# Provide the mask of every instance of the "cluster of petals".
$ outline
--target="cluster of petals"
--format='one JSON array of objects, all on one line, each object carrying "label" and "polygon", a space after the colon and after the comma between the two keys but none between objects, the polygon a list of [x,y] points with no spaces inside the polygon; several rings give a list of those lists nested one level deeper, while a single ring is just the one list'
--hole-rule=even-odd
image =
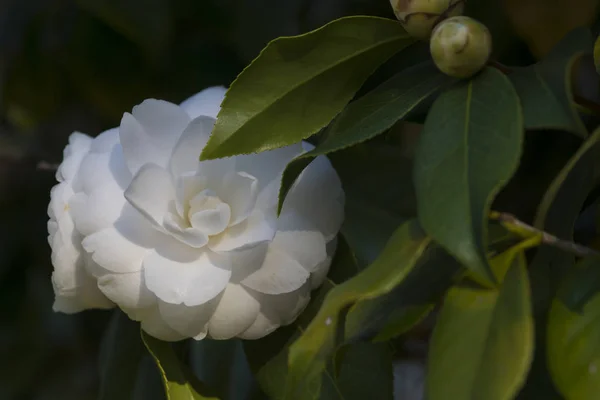
[{"label": "cluster of petals", "polygon": [[199,156],[210,135],[225,92],[223,87],[208,88],[179,105],[159,100],[146,100],[124,115],[119,127],[105,132],[95,138],[79,133],[72,134],[57,173],[58,184],[51,191],[48,228],[54,269],[52,280],[55,293],[54,310],[72,314],[86,309],[119,307],[132,319],[141,322],[142,329],[159,339],[173,341],[189,338],[252,339],[263,337],[279,327],[293,322],[309,301],[312,290],[320,285],[326,277],[336,245],[336,237],[342,221],[344,197],[339,178],[326,158],[320,157],[310,164],[289,191],[279,217],[277,207],[281,176],[287,163],[306,150],[307,144],[302,143],[266,152],[201,162]]}]

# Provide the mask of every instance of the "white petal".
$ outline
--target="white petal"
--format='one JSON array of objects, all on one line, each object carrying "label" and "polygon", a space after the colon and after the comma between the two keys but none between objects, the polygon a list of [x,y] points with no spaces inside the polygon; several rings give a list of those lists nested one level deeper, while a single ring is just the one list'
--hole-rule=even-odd
[{"label": "white petal", "polygon": [[124,157],[120,146],[115,146],[110,152],[98,153],[90,153],[85,156],[75,179],[75,185],[81,190],[88,194],[95,190],[97,187],[112,184],[124,190],[131,181],[132,177],[125,163]]},{"label": "white petal", "polygon": [[262,313],[259,313],[256,319],[250,327],[245,331],[238,335],[239,338],[247,340],[254,340],[259,339],[273,332],[280,326],[279,323],[275,322],[271,320],[266,316]]},{"label": "white petal", "polygon": [[259,301],[261,305],[261,313],[265,315],[270,320],[276,322],[282,326],[292,323],[305,308],[310,300],[310,283],[308,282],[298,289],[292,292],[276,295],[272,295],[255,292],[251,292]]},{"label": "white petal", "polygon": [[170,172],[176,177],[188,172],[197,170],[199,163],[199,157],[201,152],[208,140],[215,122],[213,118],[202,116],[195,119],[185,128],[174,149],[170,158]]},{"label": "white petal", "polygon": [[236,170],[245,172],[257,178],[259,182],[259,190],[261,190],[274,180],[278,180],[278,186],[282,174],[287,164],[294,158],[304,152],[300,143],[289,146],[256,154],[244,155],[236,157]]},{"label": "white petal", "polygon": [[143,310],[143,313],[139,313],[141,316],[141,328],[150,335],[158,339],[165,341],[177,341],[185,339],[186,337],[171,328],[163,319],[157,306],[156,306]]},{"label": "white petal", "polygon": [[145,164],[134,177],[130,185],[125,192],[125,199],[131,204],[143,215],[158,226],[162,226],[163,220],[170,207],[175,205],[175,191],[170,175],[166,170],[155,164]]},{"label": "white petal", "polygon": [[185,244],[198,249],[204,247],[209,241],[208,235],[201,230],[193,227],[186,228],[184,223],[180,217],[172,213],[168,213],[165,217],[163,224],[163,226],[168,233]]},{"label": "white petal", "polygon": [[195,195],[205,189],[206,189],[207,181],[205,177],[196,175],[195,174],[185,174],[177,177],[176,182],[176,209],[180,217],[187,217],[189,209],[189,202]]},{"label": "white petal", "polygon": [[78,231],[85,236],[90,235],[104,229],[108,228],[119,218],[126,203],[123,193],[120,188],[112,184],[109,184],[104,186],[98,187],[88,195],[81,192],[71,197],[69,203],[70,211]]},{"label": "white petal", "polygon": [[188,114],[192,118],[196,118],[200,116],[209,116],[213,118],[217,118],[218,113],[220,110],[220,106],[225,96],[226,88],[219,86],[217,87],[211,87],[204,90],[182,102],[181,106]]},{"label": "white petal", "polygon": [[[55,300],[53,306],[53,311],[60,312],[71,314],[88,309],[106,309],[113,308],[114,304],[99,290],[93,277],[89,276],[82,266],[74,266],[71,270],[62,265],[52,273],[52,280],[55,296]],[[73,286],[66,286],[68,284]]]},{"label": "white petal", "polygon": [[72,133],[69,138],[69,143],[65,148],[63,154],[63,161],[57,170],[56,179],[60,182],[73,180],[85,155],[88,153],[92,140],[90,136],[78,132]]},{"label": "white petal", "polygon": [[275,236],[270,246],[274,247],[286,253],[292,258],[299,262],[307,271],[314,272],[319,264],[323,262],[327,257],[326,244],[325,239],[321,233],[317,231],[278,231]]},{"label": "white petal", "polygon": [[327,257],[319,264],[317,266],[311,275],[310,281],[311,285],[311,290],[318,288],[324,282],[327,277],[331,264],[337,245],[337,237],[332,240],[326,245],[327,251]]},{"label": "white petal", "polygon": [[132,114],[125,114],[120,124],[120,139],[124,152],[126,161],[132,174],[136,173],[144,164],[151,162],[163,167],[167,166],[174,147],[183,131],[191,120],[184,110],[173,104],[163,101],[150,99],[133,108]]},{"label": "white petal", "polygon": [[220,296],[218,296],[206,303],[196,306],[190,307],[183,304],[170,304],[159,300],[159,309],[163,320],[172,328],[181,334],[187,337],[193,337],[199,339],[206,337],[208,323],[217,306]]},{"label": "white petal", "polygon": [[184,304],[188,306],[196,306],[207,302],[219,295],[224,289],[228,282],[231,275],[230,266],[225,258],[208,251],[193,249],[182,244],[171,243],[171,248],[151,252],[144,261],[144,269],[147,286],[152,291],[163,301],[173,304]]},{"label": "white petal", "polygon": [[275,295],[294,291],[301,287],[306,283],[310,276],[309,272],[287,254],[273,247],[269,247],[263,264],[260,269],[254,272],[241,281],[242,285],[262,293]]},{"label": "white petal", "polygon": [[232,338],[249,328],[256,318],[260,308],[260,304],[254,297],[249,294],[247,290],[240,285],[232,284],[228,284],[214,314],[210,319],[208,327],[208,333],[211,338],[215,339],[224,340]]},{"label": "white petal", "polygon": [[258,182],[256,178],[244,172],[230,173],[224,178],[221,186],[217,191],[218,195],[224,202],[228,204],[231,209],[231,218],[230,225],[234,225],[239,223],[248,217],[255,205],[258,194]]},{"label": "white petal", "polygon": [[271,241],[275,233],[275,221],[268,216],[257,210],[255,210],[247,219],[240,223],[227,229],[221,234],[211,238],[208,245],[213,251],[224,252],[243,249],[255,246],[258,244]]},{"label": "white petal", "polygon": [[113,147],[120,144],[119,132],[119,128],[113,128],[103,132],[93,139],[92,144],[91,142],[90,152],[99,153],[108,152],[112,151]]},{"label": "white petal", "polygon": [[208,190],[201,192],[194,197],[190,201],[189,219],[192,227],[200,230],[207,235],[214,235],[223,232],[230,222],[231,216],[231,210],[228,204],[223,203],[219,198],[215,196],[214,192]]},{"label": "white petal", "polygon": [[328,160],[321,155],[315,159],[300,175],[290,190],[284,202],[278,225],[278,230],[320,230],[329,242],[338,232],[343,220],[344,195],[342,189],[340,179]]},{"label": "white petal", "polygon": [[159,243],[168,240],[174,240],[153,229],[147,221],[133,210],[126,207],[122,216],[115,222],[114,226],[95,233],[85,238],[82,243],[85,250],[92,254],[92,259],[100,266],[112,272],[120,273],[137,272],[142,268],[142,262],[149,249],[153,248]]},{"label": "white petal", "polygon": [[133,309],[140,309],[149,307],[155,305],[157,300],[153,293],[148,290],[145,284],[142,271],[120,274],[106,273],[98,278],[98,287],[108,298],[117,304],[122,308]]}]

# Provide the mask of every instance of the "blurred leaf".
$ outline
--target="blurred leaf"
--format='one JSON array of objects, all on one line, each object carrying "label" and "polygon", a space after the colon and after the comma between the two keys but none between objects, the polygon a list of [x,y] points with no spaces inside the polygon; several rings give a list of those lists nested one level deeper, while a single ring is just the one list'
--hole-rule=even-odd
[{"label": "blurred leaf", "polygon": [[209,391],[193,374],[188,368],[179,361],[172,347],[171,343],[159,340],[141,331],[142,339],[146,347],[154,359],[160,371],[166,394],[167,400],[210,400],[208,399],[218,400],[218,398],[208,393]]},{"label": "blurred leaf", "polygon": [[521,110],[517,94],[510,82],[500,71],[488,68],[474,78],[444,92],[435,102],[427,118],[416,155],[414,177],[418,203],[419,218],[425,229],[436,241],[486,283],[495,282],[486,258],[487,223],[486,219],[492,199],[514,174],[519,162],[523,137],[523,127]]},{"label": "blurred leaf", "polygon": [[340,177],[345,194],[345,218],[341,231],[362,266],[369,264],[376,259],[395,230],[403,223],[416,216],[416,204],[412,176],[412,160],[406,155],[404,146],[388,142],[371,141],[330,154],[329,158]]},{"label": "blurred leaf", "polygon": [[404,308],[399,308],[393,311],[388,318],[388,322],[373,340],[378,342],[382,342],[390,340],[409,331],[412,328],[427,317],[434,309],[434,304],[424,304],[426,305],[412,306]]},{"label": "blurred leaf", "polygon": [[593,55],[594,59],[594,63],[597,71],[598,72],[600,73],[600,35],[596,40],[594,44]]},{"label": "blurred leaf", "polygon": [[492,259],[491,266],[500,279],[505,272],[501,287],[496,290],[485,290],[466,287],[457,287],[450,290],[441,309],[431,340],[427,381],[426,385],[428,399],[474,399],[499,400],[512,399],[525,381],[533,353],[534,339],[530,292],[524,254],[518,249],[512,249]]},{"label": "blurred leaf", "polygon": [[190,360],[191,368],[199,379],[208,386],[218,392],[222,398],[230,400],[245,400],[251,398],[256,391],[255,381],[247,363],[241,342],[237,340],[216,340],[204,339],[200,341],[191,341]]},{"label": "blurred leaf", "polygon": [[571,312],[559,299],[553,302],[548,321],[548,342],[547,346],[549,368],[556,385],[565,398],[569,400],[590,400],[598,398],[600,391],[600,382],[598,375],[600,364],[600,346],[598,346],[600,335],[600,296],[596,295],[586,304],[581,314]]},{"label": "blurred leaf", "polygon": [[279,197],[279,210],[281,210],[285,196],[304,168],[317,156],[322,155],[361,143],[378,135],[389,129],[397,122],[408,115],[416,106],[429,97],[443,86],[448,84],[454,80],[443,74],[431,63],[417,65],[399,73],[359,99],[349,104],[335,121],[330,125],[325,134],[325,139],[314,149],[292,160],[284,172]]},{"label": "blurred leaf", "polygon": [[[550,233],[564,240],[572,240],[574,225],[588,195],[600,182],[600,130],[596,130],[585,142],[558,174],[546,192],[538,209],[534,224],[536,228]],[[574,264],[574,256],[551,246],[542,246],[537,252],[529,267],[532,288],[537,331],[536,352],[530,380],[524,389],[521,398],[527,400],[533,396],[541,395],[545,399],[557,399],[561,397],[556,394],[547,370],[546,334],[548,311],[559,287],[563,282],[567,273]]]},{"label": "blurred leaf", "polygon": [[325,397],[321,396],[322,399],[340,398],[344,400],[385,399],[393,400],[393,375],[392,352],[391,347],[386,343],[373,344],[364,342],[351,344],[344,347],[340,370],[335,379],[340,392],[337,396]]},{"label": "blurred leaf", "polygon": [[376,68],[395,53],[413,42],[397,22],[380,18],[359,16],[339,19],[305,35],[277,39],[271,42],[252,63],[238,77],[231,86],[223,103],[212,135],[201,155],[201,159],[211,159],[239,154],[258,152],[293,144],[314,134],[333,119],[353,96],[362,84]]},{"label": "blurred leaf", "polygon": [[[142,359],[139,366],[133,396],[127,399],[136,400],[166,400],[166,396],[162,382],[162,378],[158,369],[158,368],[150,354],[146,354]],[[139,328],[138,330],[138,337],[139,335]]]},{"label": "blurred leaf", "polygon": [[577,313],[582,313],[588,301],[600,292],[600,259],[596,257],[589,257],[580,261],[571,271],[572,272],[559,291],[559,298],[570,311]]},{"label": "blurred leaf", "polygon": [[100,381],[101,381],[98,400],[130,400],[134,392],[139,365],[145,352],[140,335],[140,325],[119,310],[114,311],[101,345],[99,365],[100,369]]},{"label": "blurred leaf", "polygon": [[169,0],[145,0],[141,2],[137,0],[75,0],[78,5],[108,25],[117,32],[146,50],[149,54],[156,55],[161,53],[168,43],[171,25]]},{"label": "blurred leaf", "polygon": [[594,20],[598,10],[598,0],[503,0],[504,6],[517,32],[525,39],[533,53],[540,58],[544,56],[569,32],[575,28],[591,24]]},{"label": "blurred leaf", "polygon": [[573,96],[572,78],[574,73],[574,69],[582,55],[591,51],[591,36],[589,30],[582,28],[570,32],[552,51],[545,59],[534,65],[523,68],[518,68],[509,76],[519,95],[523,108],[525,129],[552,129],[568,131],[582,137],[587,137],[587,131],[575,107]]},{"label": "blurred leaf", "polygon": [[332,289],[328,294],[317,315],[297,341],[290,347],[288,360],[289,370],[286,382],[286,399],[304,399],[317,398],[315,394],[319,393],[322,383],[322,374],[326,367],[327,359],[332,356],[336,349],[338,338],[353,337],[355,332],[344,332],[344,317],[349,308],[359,302],[376,298],[392,291],[407,275],[414,266],[429,243],[429,238],[423,235],[414,223],[405,224],[396,231],[377,260],[370,266],[348,281]]}]

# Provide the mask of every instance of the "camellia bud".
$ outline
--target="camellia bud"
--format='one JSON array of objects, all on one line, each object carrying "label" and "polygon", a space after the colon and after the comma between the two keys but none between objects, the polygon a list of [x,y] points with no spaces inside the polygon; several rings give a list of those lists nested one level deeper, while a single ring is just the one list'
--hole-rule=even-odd
[{"label": "camellia bud", "polygon": [[460,78],[469,78],[483,68],[491,55],[492,45],[491,34],[485,25],[469,17],[460,16],[447,19],[436,26],[432,34],[430,42],[430,51],[435,64],[441,71],[450,76]]},{"label": "camellia bud", "polygon": [[430,36],[434,26],[442,20],[449,17],[461,15],[464,10],[465,0],[390,0],[395,14],[409,34],[414,37],[423,40],[427,40]]}]

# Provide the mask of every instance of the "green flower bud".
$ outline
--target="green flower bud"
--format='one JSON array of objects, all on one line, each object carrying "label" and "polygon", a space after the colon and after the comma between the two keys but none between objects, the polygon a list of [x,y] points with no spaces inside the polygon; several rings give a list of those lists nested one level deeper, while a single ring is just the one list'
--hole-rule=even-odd
[{"label": "green flower bud", "polygon": [[409,34],[414,37],[423,40],[427,40],[430,36],[434,26],[442,20],[449,17],[461,15],[464,10],[465,0],[390,0],[395,14]]},{"label": "green flower bud", "polygon": [[491,55],[492,45],[491,35],[486,26],[471,18],[462,16],[447,19],[435,27],[430,42],[430,51],[435,64],[441,71],[450,76],[460,78],[469,78],[483,68]]}]

